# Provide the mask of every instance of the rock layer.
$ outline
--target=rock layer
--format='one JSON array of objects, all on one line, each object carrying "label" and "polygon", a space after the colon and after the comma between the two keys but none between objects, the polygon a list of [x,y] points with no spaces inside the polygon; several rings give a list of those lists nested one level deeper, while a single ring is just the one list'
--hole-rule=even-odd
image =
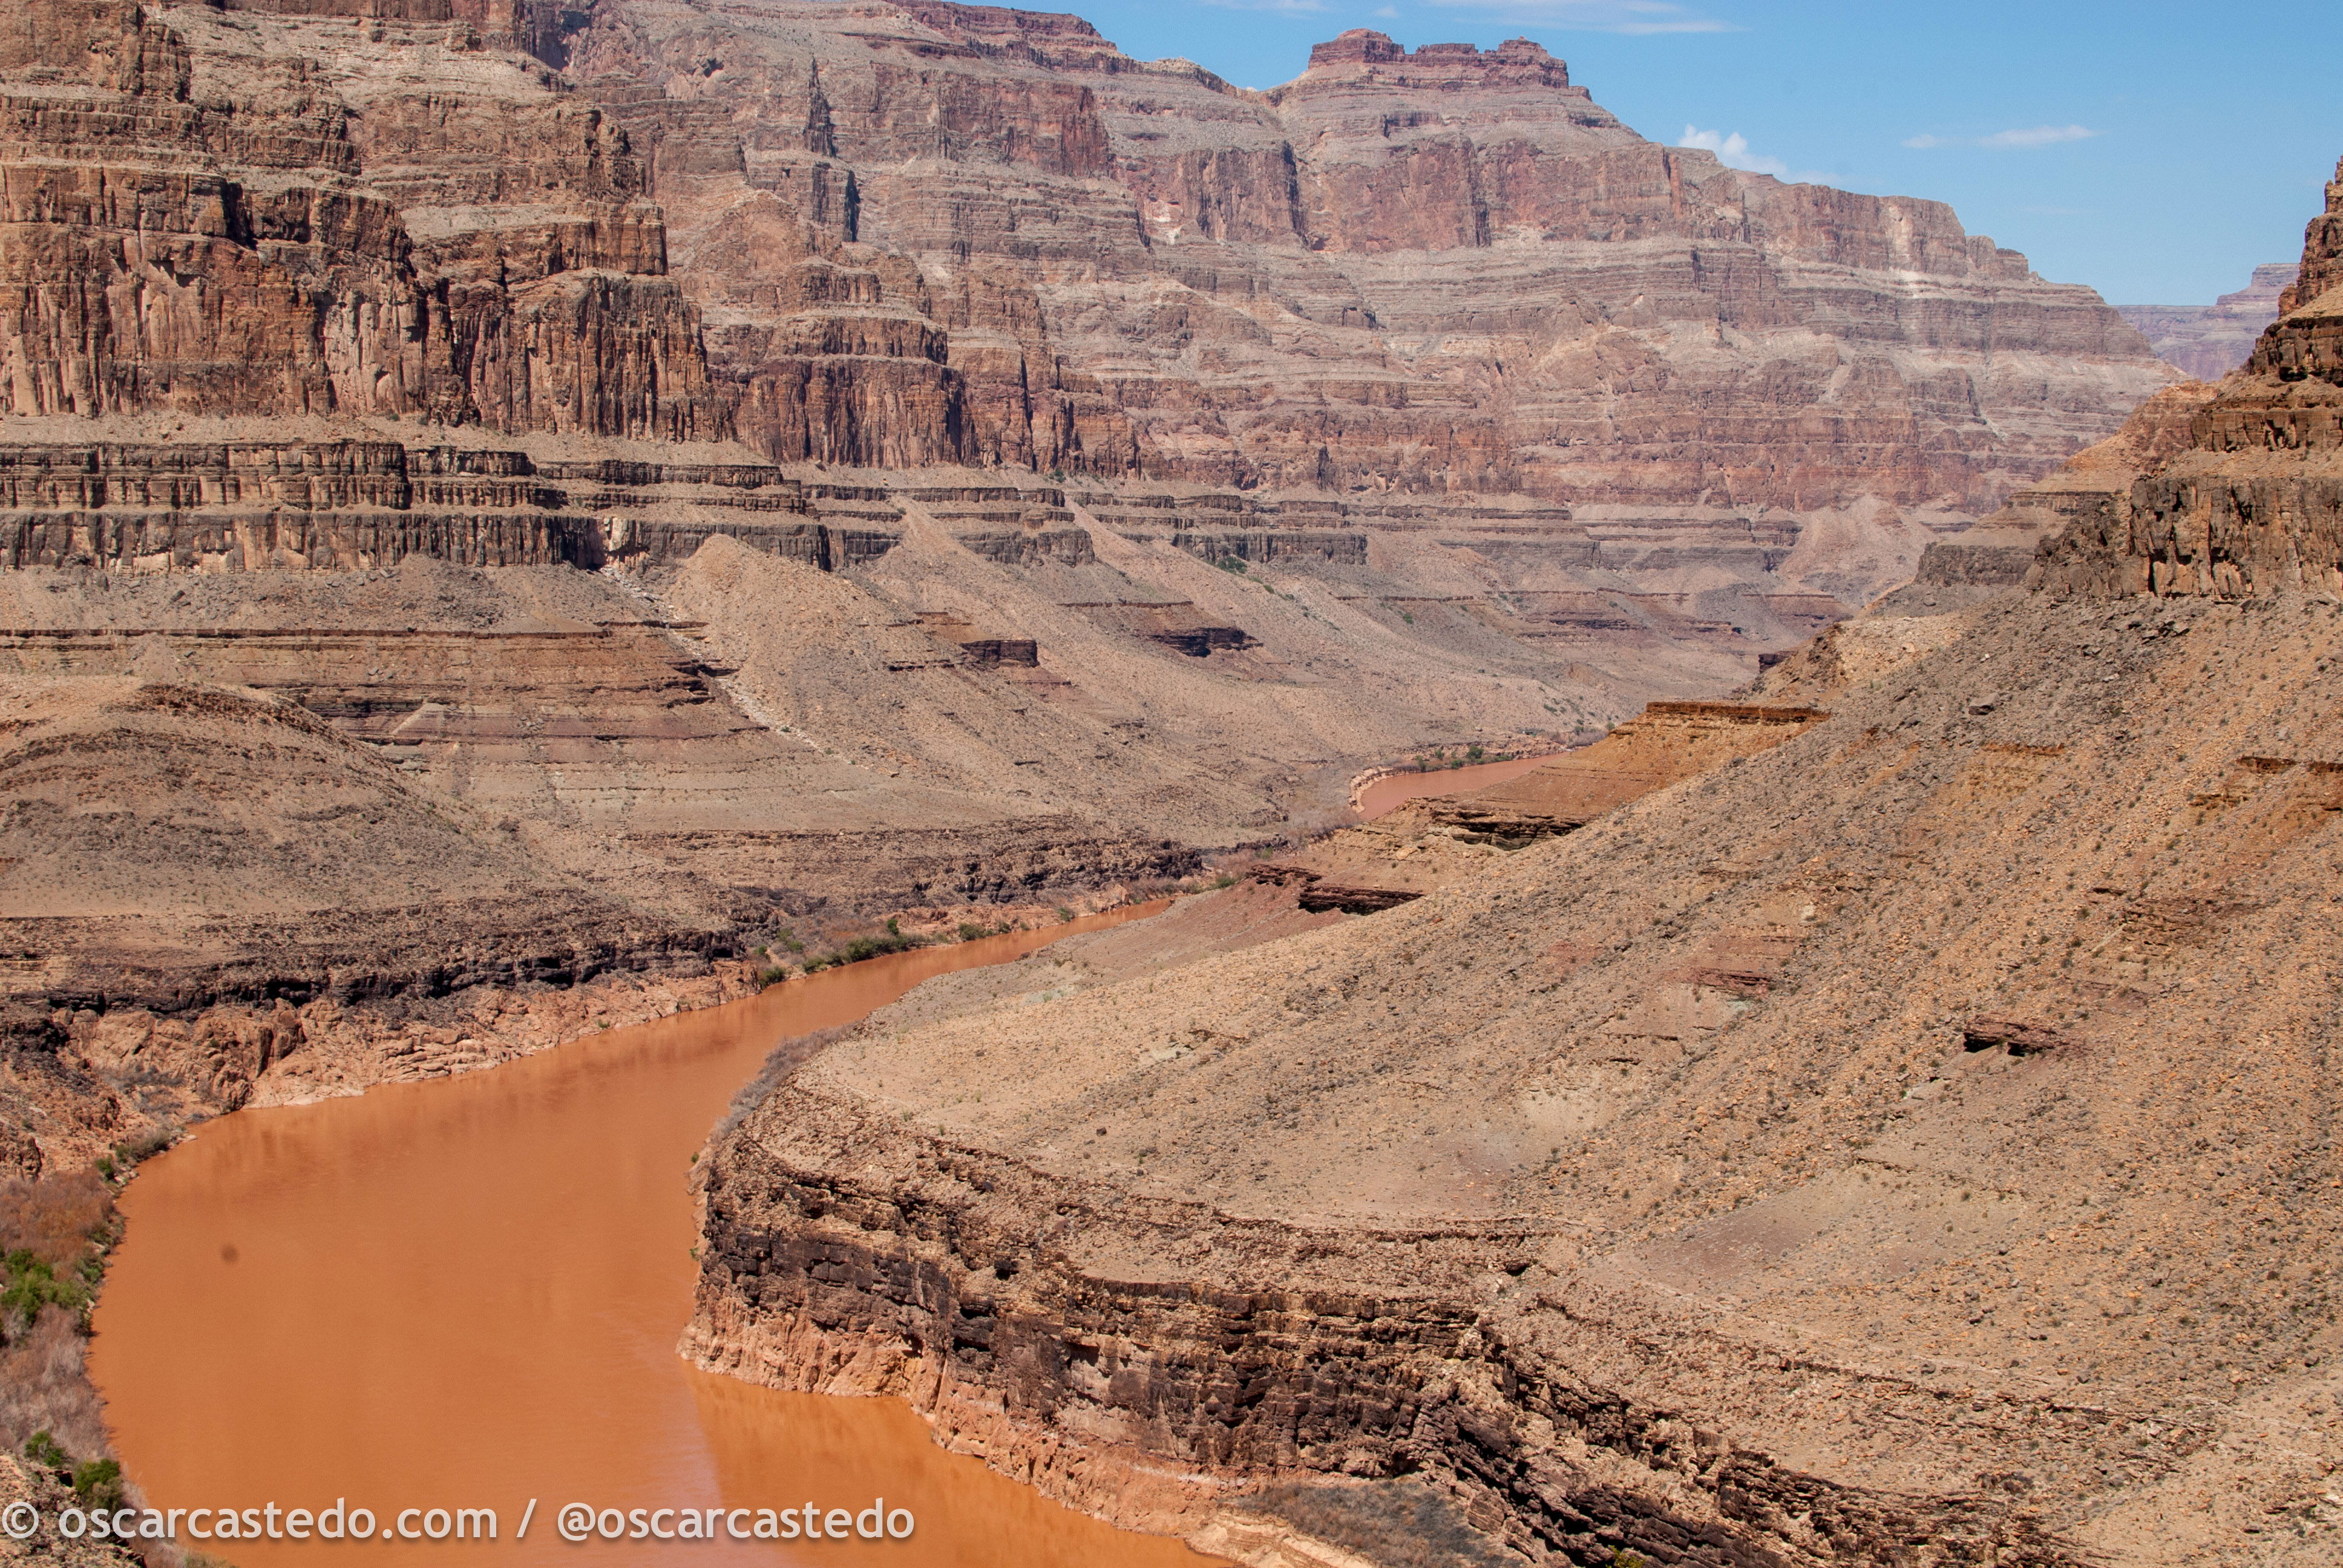
[{"label": "rock layer", "polygon": [[[777,1385],[903,1393],[953,1442],[1101,1513],[1229,1547],[1296,1495],[1428,1484],[1500,1548],[1538,1561],[1963,1562],[1989,1550],[2023,1562],[2215,1563],[2249,1523],[2278,1563],[2322,1561],[2324,1467],[2343,1460],[2326,1192],[2336,1177],[2319,1071],[2333,829],[2332,608],[2295,596],[2143,611],[2038,596],[1945,616],[1932,638],[1880,620],[1882,658],[1839,673],[1785,663],[1769,701],[1826,700],[1834,716],[1781,746],[1642,799],[1383,914],[1146,976],[1060,969],[1001,989],[1055,1000],[886,1018],[808,1066],[715,1151],[694,1355]],[[1411,1562],[1404,1531],[1349,1542],[1369,1562]]]},{"label": "rock layer", "polygon": [[922,408],[927,455],[1253,485],[1522,492],[1621,505],[1825,509],[1863,497],[1976,515],[2012,481],[2110,430],[2121,408],[2164,381],[2136,334],[2087,290],[2050,286],[1934,202],[1861,196],[1725,170],[1709,154],[1654,146],[1619,124],[1534,43],[1399,50],[1383,35],[1357,31],[1318,48],[1301,79],[1262,95],[1183,63],[1132,61],[1077,19],[940,4],[854,9],[779,4],[719,17],[604,0],[568,45],[568,67],[645,146],[675,231],[678,275],[729,301],[711,361],[750,389],[742,430],[779,456],[902,462],[874,423],[799,417],[759,387],[868,377],[873,397]]},{"label": "rock layer", "polygon": [[663,238],[637,161],[600,113],[554,93],[540,69],[478,52],[468,28],[304,15],[118,3],[20,10],[0,53],[9,244],[0,250],[0,410],[17,414],[384,415],[518,431],[691,438],[722,433],[723,413],[709,395],[696,314],[664,271]]},{"label": "rock layer", "polygon": [[2264,331],[2244,367],[2222,382],[2192,415],[2185,448],[2144,456],[2103,498],[2079,509],[2071,526],[2043,544],[2041,562],[2028,579],[2057,591],[2234,597],[2301,588],[2343,589],[2343,168],[2327,188],[2327,211],[2309,224],[2298,277],[2280,297],[2283,314]]}]

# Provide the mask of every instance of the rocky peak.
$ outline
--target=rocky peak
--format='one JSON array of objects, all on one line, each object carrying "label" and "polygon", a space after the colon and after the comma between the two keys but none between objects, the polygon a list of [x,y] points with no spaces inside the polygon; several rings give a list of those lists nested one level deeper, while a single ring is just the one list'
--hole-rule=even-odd
[{"label": "rocky peak", "polygon": [[2299,276],[2279,297],[2285,311],[2261,336],[2246,365],[2212,388],[2176,389],[2191,411],[2187,444],[2175,452],[2138,439],[2138,432],[2157,412],[2153,403],[2136,412],[2127,431],[2105,447],[2142,447],[2134,461],[2102,462],[2097,450],[2079,455],[2043,487],[2073,492],[2072,523],[2043,542],[2027,581],[2050,591],[2242,598],[2289,589],[2343,591],[2343,166],[2328,188],[2326,210],[2308,224]]},{"label": "rocky peak", "polygon": [[2343,282],[2343,160],[2339,160],[2335,178],[2327,184],[2325,211],[2307,225],[2304,255],[2298,277],[2279,298],[2280,313],[2292,313]]},{"label": "rocky peak", "polygon": [[1041,13],[1005,7],[955,4],[949,0],[905,0],[900,8],[912,18],[937,30],[999,41],[1007,39],[1075,41],[1108,47],[1112,47],[1089,21],[1070,14]]},{"label": "rocky peak", "polygon": [[997,58],[1061,68],[1117,69],[1133,64],[1088,21],[1070,14],[1039,13],[1005,7],[954,4],[950,0],[907,0],[897,8],[909,20],[942,35],[980,57]]},{"label": "rocky peak", "polygon": [[2247,287],[2219,296],[2212,306],[2120,306],[2117,312],[2147,337],[2158,357],[2187,375],[2207,381],[2216,381],[2246,362],[2262,331],[2278,317],[2283,292],[2294,282],[2298,269],[2294,262],[2257,266]]},{"label": "rocky peak", "polygon": [[2280,262],[2256,266],[2247,288],[2217,296],[2215,309],[2239,311],[2278,306],[2285,290],[2292,286],[2298,275],[2298,263]]},{"label": "rocky peak", "polygon": [[1525,37],[1515,37],[1485,53],[1470,43],[1432,43],[1408,52],[1386,35],[1371,29],[1350,29],[1331,41],[1314,45],[1302,84],[1337,76],[1367,78],[1403,85],[1453,88],[1489,85],[1532,85],[1570,88],[1567,63],[1552,56],[1543,46]]}]

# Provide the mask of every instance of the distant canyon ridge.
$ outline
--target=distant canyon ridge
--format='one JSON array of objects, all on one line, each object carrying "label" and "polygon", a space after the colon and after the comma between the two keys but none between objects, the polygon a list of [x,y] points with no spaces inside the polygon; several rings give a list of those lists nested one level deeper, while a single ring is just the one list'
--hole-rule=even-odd
[{"label": "distant canyon ridge", "polygon": [[8,68],[42,95],[17,100],[18,222],[0,306],[8,327],[0,407],[18,415],[246,414],[398,419],[535,435],[740,441],[771,462],[890,468],[962,465],[1336,496],[1498,494],[1565,502],[1624,541],[1714,554],[1757,540],[1780,564],[1817,514],[1858,518],[1809,542],[1845,552],[1843,592],[1876,591],[1920,547],[1903,521],[1953,528],[2115,425],[2168,377],[2140,336],[2087,288],[2047,283],[1937,203],[1789,185],[1644,139],[1610,116],[1538,45],[1399,46],[1367,30],[1317,46],[1299,80],[1262,94],[1182,61],[1134,61],[1077,17],[930,3],[679,5],[391,0],[354,19],[340,0],[114,5],[20,16]]},{"label": "distant canyon ridge", "polygon": [[2145,336],[2158,357],[2190,377],[2213,382],[2245,365],[2262,332],[2278,318],[2281,293],[2296,282],[2298,264],[2287,262],[2257,266],[2247,287],[2219,297],[2212,306],[2120,306],[2117,311]]}]

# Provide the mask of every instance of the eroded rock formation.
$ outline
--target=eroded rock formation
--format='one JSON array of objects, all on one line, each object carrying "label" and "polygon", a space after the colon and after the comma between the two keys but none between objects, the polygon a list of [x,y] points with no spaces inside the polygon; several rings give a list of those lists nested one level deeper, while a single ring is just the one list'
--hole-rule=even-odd
[{"label": "eroded rock formation", "polygon": [[837,376],[869,377],[874,396],[925,410],[921,454],[1238,484],[1403,491],[1513,491],[1621,506],[1683,508],[1715,526],[1733,507],[1818,510],[1872,496],[1900,507],[1976,515],[2016,478],[2111,430],[2115,412],[2163,382],[2136,335],[2087,291],[2043,284],[2017,255],[1966,234],[1942,204],[1855,196],[1725,170],[1709,154],[1654,146],[1617,123],[1536,44],[1400,49],[1370,31],[1319,46],[1299,80],[1263,95],[1179,61],[1135,62],[1077,19],[937,3],[850,10],[782,3],[719,17],[605,1],[567,43],[568,69],[647,148],[675,234],[677,274],[731,307],[710,360],[747,389],[742,430],[777,455],[877,463],[913,460],[871,421],[825,415]]},{"label": "eroded rock formation", "polygon": [[[942,464],[1087,473],[1090,510],[1116,528],[1170,505],[1174,543],[1211,558],[1363,566],[1372,530],[1446,530],[1479,594],[1439,570],[1382,603],[1475,604],[1576,642],[1781,646],[1900,580],[1932,538],[2110,422],[2160,375],[2088,291],[2046,286],[1935,205],[1780,186],[1634,136],[1533,43],[1403,51],[1366,32],[1322,46],[1296,83],[1254,95],[1178,62],[1133,62],[1077,19],[936,4],[861,10],[782,3],[750,13],[406,1],[357,15],[331,0],[258,5],[107,5],[20,15],[0,65],[13,133],[0,407],[15,414],[7,552],[20,565],[366,567],[418,550],[479,564],[678,556],[717,531],[823,565],[858,565],[891,543],[901,472]],[[712,444],[682,464],[630,447],[620,476],[608,443],[719,442],[736,433],[766,459],[894,472],[726,479],[750,454]],[[1001,560],[1080,562],[1082,531],[953,528]],[[1242,648],[1243,627],[1163,626],[1182,648]]]},{"label": "eroded rock formation", "polygon": [[2343,588],[2343,169],[2328,187],[2327,211],[2309,224],[2298,278],[2280,297],[2284,314],[2265,330],[2243,368],[2218,385],[2192,412],[2187,445],[2142,456],[2128,468],[2110,468],[2094,499],[2077,509],[2072,524],[2046,540],[2029,580],[2057,591],[2234,597],[2289,589]]},{"label": "eroded rock formation", "polygon": [[19,415],[385,415],[517,431],[689,438],[720,434],[725,416],[709,396],[696,315],[666,269],[658,212],[643,196],[640,166],[601,112],[553,92],[541,66],[482,52],[468,25],[401,19],[395,47],[382,20],[119,4],[29,6],[14,13],[0,47],[10,240],[0,251],[0,410]]}]

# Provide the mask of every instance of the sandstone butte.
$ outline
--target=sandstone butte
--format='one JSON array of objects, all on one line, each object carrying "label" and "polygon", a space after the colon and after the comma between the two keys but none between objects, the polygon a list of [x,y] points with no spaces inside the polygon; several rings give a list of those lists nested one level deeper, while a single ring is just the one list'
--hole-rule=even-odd
[{"label": "sandstone butte", "polygon": [[[1935,546],[1916,581],[1774,663],[1731,702],[1660,704],[1598,745],[1475,797],[1414,804],[1160,917],[917,991],[797,1070],[709,1150],[699,1310],[684,1343],[703,1364],[784,1387],[902,1394],[952,1443],[1093,1511],[1254,1563],[2332,1564],[2343,1548],[2343,1171],[2334,1051],[2343,811],[2343,167],[2277,320],[2237,374],[2153,398],[2120,433],[2016,496],[1972,542]],[[1392,894],[1370,915],[1298,907],[1319,886]]]}]

